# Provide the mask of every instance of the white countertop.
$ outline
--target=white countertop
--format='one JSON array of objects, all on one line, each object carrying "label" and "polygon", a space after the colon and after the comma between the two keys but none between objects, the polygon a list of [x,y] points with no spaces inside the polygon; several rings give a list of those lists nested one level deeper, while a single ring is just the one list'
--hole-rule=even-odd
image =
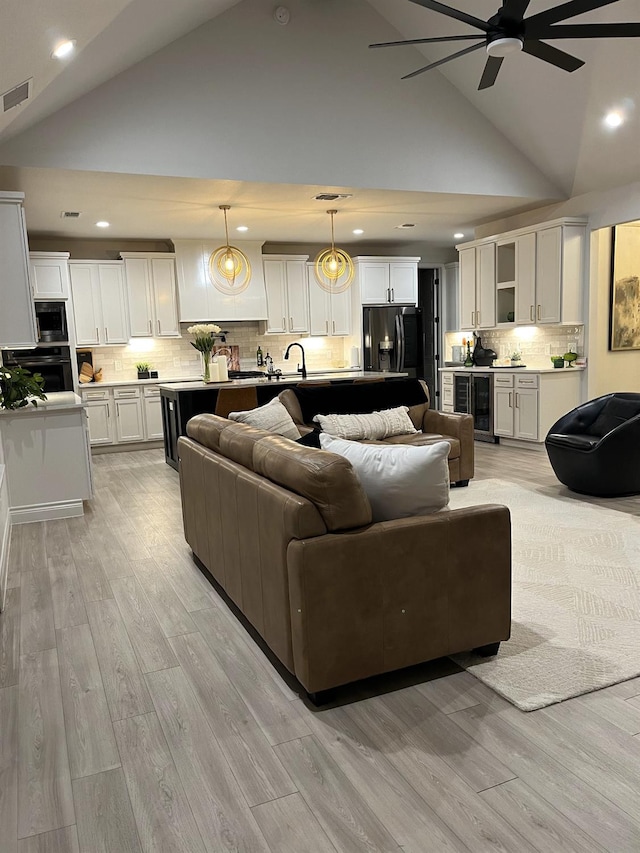
[{"label": "white countertop", "polygon": [[43,412],[77,409],[83,408],[84,404],[80,396],[70,391],[63,392],[54,392],[47,394],[47,400],[37,400],[37,407],[30,404],[22,408],[9,410],[5,409],[0,409],[0,416],[43,414]]},{"label": "white countertop", "polygon": [[[169,376],[158,378],[138,380],[137,378],[129,379],[94,382],[80,384],[80,389],[89,389],[99,387],[133,386],[140,385],[157,385],[171,383],[197,383],[201,381],[201,374],[196,374],[189,376]],[[341,368],[321,371],[308,371],[308,378],[317,378],[322,377],[326,378],[329,375],[361,375],[362,372],[357,368]],[[292,378],[301,375],[294,371],[282,374],[282,378]],[[257,367],[250,369],[260,370]]]},{"label": "white countertop", "polygon": [[583,371],[585,367],[561,368],[556,368],[552,367],[548,368],[524,367],[517,368],[511,367],[472,367],[456,366],[452,367],[439,368],[439,372],[455,373],[464,372],[474,372],[485,373],[489,372],[498,374],[502,373],[527,374],[535,373],[536,374],[544,373],[561,374],[568,371],[579,372]]},{"label": "white countertop", "polygon": [[404,373],[361,371],[337,371],[315,374],[309,373],[306,380],[302,380],[301,374],[283,374],[280,380],[263,378],[234,379],[226,382],[219,382],[205,383],[201,380],[190,382],[181,381],[172,383],[162,382],[159,388],[167,390],[197,390],[265,385],[283,385],[301,381],[310,382],[341,378],[349,379],[362,378],[405,378],[409,375]]}]

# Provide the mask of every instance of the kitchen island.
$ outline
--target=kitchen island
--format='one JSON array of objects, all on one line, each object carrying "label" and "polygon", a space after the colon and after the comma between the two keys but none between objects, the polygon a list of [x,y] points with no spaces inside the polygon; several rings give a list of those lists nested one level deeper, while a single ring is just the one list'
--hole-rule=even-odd
[{"label": "kitchen island", "polygon": [[[258,406],[267,403],[285,389],[294,387],[302,381],[306,383],[350,383],[364,379],[390,381],[407,377],[406,373],[355,371],[346,371],[309,374],[304,381],[299,373],[287,374],[277,378],[268,379],[266,375],[259,378],[235,379],[224,382],[205,383],[201,381],[165,383],[160,385],[164,439],[165,459],[168,464],[178,470],[177,442],[179,437],[186,434],[186,425],[189,419],[198,414],[209,412],[215,412],[220,390],[237,388],[239,392],[238,399],[242,399],[242,390],[255,387]],[[243,408],[241,403],[238,408]]]},{"label": "kitchen island", "polygon": [[46,400],[15,410],[0,410],[0,434],[8,491],[8,501],[11,523],[39,521],[83,515],[83,501],[92,497],[91,464],[86,412],[81,398],[73,392],[48,393]]}]

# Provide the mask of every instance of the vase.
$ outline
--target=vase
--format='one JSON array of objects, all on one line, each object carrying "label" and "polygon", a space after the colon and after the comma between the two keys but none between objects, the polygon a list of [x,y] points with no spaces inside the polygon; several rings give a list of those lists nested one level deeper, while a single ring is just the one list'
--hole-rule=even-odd
[{"label": "vase", "polygon": [[206,383],[210,382],[210,369],[211,351],[202,351],[203,371],[203,381]]}]

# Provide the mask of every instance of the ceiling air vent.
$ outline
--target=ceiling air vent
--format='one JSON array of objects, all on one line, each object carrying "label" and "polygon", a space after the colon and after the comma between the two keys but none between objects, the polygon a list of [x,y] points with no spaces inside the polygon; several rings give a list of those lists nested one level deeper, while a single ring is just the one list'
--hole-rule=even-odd
[{"label": "ceiling air vent", "polygon": [[29,98],[31,93],[31,78],[23,83],[6,92],[2,95],[3,107],[3,111],[6,112],[14,107],[18,106]]},{"label": "ceiling air vent", "polygon": [[395,226],[396,229],[408,229],[413,228],[415,227],[415,223],[406,223],[399,225]]},{"label": "ceiling air vent", "polygon": [[81,214],[77,211],[62,211],[61,214],[61,218],[66,219],[66,218],[75,219],[79,218]]},{"label": "ceiling air vent", "polygon": [[318,201],[333,201],[351,198],[353,194],[347,193],[322,193],[312,197]]}]

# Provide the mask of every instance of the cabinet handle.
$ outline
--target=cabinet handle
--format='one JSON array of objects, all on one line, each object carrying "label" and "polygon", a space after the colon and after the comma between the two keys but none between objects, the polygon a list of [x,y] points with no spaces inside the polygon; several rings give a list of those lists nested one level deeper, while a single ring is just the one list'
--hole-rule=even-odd
[{"label": "cabinet handle", "polygon": [[289,318],[290,322],[290,331],[293,331],[293,321],[292,317]]},{"label": "cabinet handle", "polygon": [[325,321],[326,329],[326,333],[328,336],[329,332],[329,321],[327,320]]},{"label": "cabinet handle", "polygon": [[111,407],[107,406],[107,417],[109,420],[110,416],[110,408]]},{"label": "cabinet handle", "polygon": [[476,314],[476,325],[479,326],[480,324],[480,311],[477,311]]},{"label": "cabinet handle", "polygon": [[534,305],[531,305],[530,308],[530,321],[533,322],[534,320]]},{"label": "cabinet handle", "polygon": [[475,311],[472,311],[472,315],[471,324],[472,328],[475,324]]},{"label": "cabinet handle", "polygon": [[109,340],[108,329],[105,325],[105,330],[104,328],[105,334],[105,342],[108,342]]},{"label": "cabinet handle", "polygon": [[148,321],[148,325],[149,335],[152,336],[153,334],[152,324],[152,320],[150,318]]},{"label": "cabinet handle", "polygon": [[335,320],[332,321],[332,327],[333,333],[335,336],[336,329],[335,324]]},{"label": "cabinet handle", "polygon": [[394,302],[395,302],[395,291],[393,287],[391,290],[391,301]]},{"label": "cabinet handle", "polygon": [[541,306],[542,305],[538,304],[537,309],[537,318],[539,322],[541,319]]},{"label": "cabinet handle", "polygon": [[509,407],[512,408],[513,408],[512,399],[512,392],[509,392]]},{"label": "cabinet handle", "polygon": [[95,330],[96,332],[96,342],[99,342],[99,331],[97,326]]},{"label": "cabinet handle", "polygon": [[161,329],[161,321],[158,319],[157,321],[158,335],[160,335],[162,334]]},{"label": "cabinet handle", "polygon": [[515,407],[518,408],[519,408],[519,395],[516,391],[515,396]]}]

